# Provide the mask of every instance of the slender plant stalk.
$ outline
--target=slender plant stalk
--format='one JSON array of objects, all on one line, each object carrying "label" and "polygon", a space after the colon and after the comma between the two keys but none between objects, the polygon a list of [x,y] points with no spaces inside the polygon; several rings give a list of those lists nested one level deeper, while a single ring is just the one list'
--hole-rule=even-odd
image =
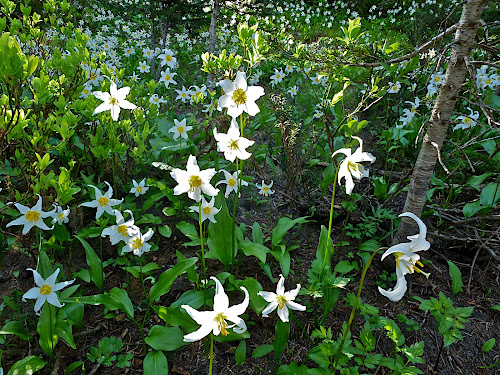
[{"label": "slender plant stalk", "polygon": [[326,262],[329,250],[331,237],[332,224],[333,220],[333,212],[335,193],[337,181],[338,176],[339,168],[337,167],[334,179],[334,182],[332,192],[331,204],[330,211],[329,226],[328,230],[327,243],[325,247],[325,251],[322,270],[320,275],[323,275],[324,270],[326,266]]},{"label": "slender plant stalk", "polygon": [[[203,280],[206,281],[206,265],[205,261],[204,242],[203,230],[202,219],[202,212],[201,201],[200,199],[199,206],[199,220],[200,236],[201,248],[202,268],[202,272]],[[206,290],[206,283],[203,282],[204,285]]]},{"label": "slender plant stalk", "polygon": [[337,264],[339,262],[343,246],[343,242],[345,233],[346,226],[348,222],[350,214],[350,211],[348,210],[344,224],[342,230],[339,244],[338,249],[336,252],[335,257],[334,263]]},{"label": "slender plant stalk", "polygon": [[332,374],[335,375],[337,370],[338,363],[342,354],[342,350],[351,327],[359,301],[366,273],[372,261],[376,254],[382,250],[388,249],[384,247],[378,249],[371,255],[364,268],[361,278],[360,283],[357,294],[348,322],[347,326],[342,338],[337,354],[337,358],[334,365],[334,369]]},{"label": "slender plant stalk", "polygon": [[314,345],[314,341],[311,339],[310,335],[305,329],[301,322],[295,317],[292,310],[289,310],[289,314],[293,321],[294,320],[296,322],[299,327],[303,332],[311,344]]},{"label": "slender plant stalk", "polygon": [[213,361],[213,348],[214,342],[213,335],[211,332],[210,337],[210,356],[209,371],[209,375],[212,375]]},{"label": "slender plant stalk", "polygon": [[231,259],[231,266],[233,272],[234,270],[234,251],[236,239],[236,214],[237,206],[239,198],[241,184],[240,183],[239,162],[239,158],[236,158],[236,171],[238,187],[237,191],[235,195],[233,206],[233,225],[232,238]]}]

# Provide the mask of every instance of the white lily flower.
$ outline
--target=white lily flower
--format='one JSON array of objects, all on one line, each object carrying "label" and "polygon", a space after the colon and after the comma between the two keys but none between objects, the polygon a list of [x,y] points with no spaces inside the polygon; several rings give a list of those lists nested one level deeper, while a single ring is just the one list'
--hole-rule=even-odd
[{"label": "white lily flower", "polygon": [[235,119],[233,118],[227,134],[222,133],[218,133],[216,129],[213,130],[214,136],[217,141],[217,148],[219,152],[224,152],[224,157],[229,161],[233,162],[237,158],[241,160],[245,160],[251,157],[251,153],[247,152],[246,148],[256,143],[245,138],[240,136],[240,131],[237,124]]},{"label": "white lily flower", "polygon": [[57,209],[54,209],[48,212],[43,212],[42,207],[42,197],[38,194],[39,199],[35,205],[31,208],[18,203],[14,203],[15,207],[19,210],[22,216],[8,223],[6,227],[17,225],[24,225],[22,232],[23,235],[27,234],[30,229],[35,226],[43,230],[50,230],[55,227],[49,228],[42,219],[46,218],[51,217]]},{"label": "white lily flower", "polygon": [[415,272],[422,273],[428,278],[429,274],[422,271],[419,267],[423,267],[423,265],[420,261],[420,256],[416,253],[420,251],[425,251],[430,248],[430,244],[426,239],[427,228],[420,218],[410,212],[405,212],[398,216],[402,217],[403,216],[410,217],[416,221],[419,227],[419,234],[407,237],[411,242],[398,244],[389,248],[382,256],[382,260],[386,258],[389,254],[394,254],[396,258],[396,269],[397,281],[396,285],[393,289],[385,290],[380,287],[378,287],[379,292],[391,300],[395,302],[399,301],[403,296],[407,289],[407,283],[404,276],[409,273],[411,274]]},{"label": "white lily flower", "polygon": [[351,194],[354,187],[353,177],[359,180],[364,177],[368,177],[370,172],[363,167],[360,163],[366,161],[373,163],[376,159],[371,153],[363,152],[362,150],[363,142],[361,138],[355,136],[351,137],[357,139],[360,145],[360,146],[353,154],[350,148],[343,148],[334,152],[332,156],[333,157],[338,153],[344,153],[347,157],[342,162],[339,167],[338,180],[339,186],[341,183],[341,179],[344,178],[346,186],[346,194]]},{"label": "white lily flower", "polygon": [[260,189],[259,194],[266,196],[266,197],[275,193],[275,191],[270,188],[273,186],[273,181],[272,179],[269,185],[267,185],[262,179],[262,185],[256,184],[256,187]]},{"label": "white lily flower", "polygon": [[60,271],[59,267],[52,275],[50,275],[47,279],[43,279],[39,273],[35,269],[27,268],[33,272],[34,279],[37,286],[30,289],[22,296],[23,301],[26,299],[37,299],[34,308],[35,312],[38,312],[46,301],[57,307],[63,307],[65,304],[61,304],[55,292],[60,290],[73,283],[75,279],[69,281],[61,282],[56,284],[57,277]]},{"label": "white lily flower", "polygon": [[53,219],[52,222],[53,225],[57,223],[61,225],[64,223],[68,223],[69,221],[70,208],[68,206],[65,210],[60,206],[56,206],[56,210],[52,216]]},{"label": "white lily flower", "polygon": [[173,139],[175,140],[179,138],[179,136],[187,140],[188,138],[187,132],[193,129],[193,127],[191,126],[186,126],[186,119],[184,118],[183,120],[179,121],[176,119],[174,119],[174,125],[173,127],[169,129],[169,132],[173,133]]},{"label": "white lily flower", "polygon": [[130,214],[131,218],[129,221],[125,222],[123,215],[117,210],[113,210],[116,218],[116,225],[106,228],[102,231],[101,235],[102,237],[109,236],[112,245],[116,245],[121,241],[127,242],[131,236],[135,235],[139,232],[139,228],[134,224],[134,218],[132,212],[129,210],[124,210]]},{"label": "white lily flower", "polygon": [[200,201],[202,192],[210,196],[217,196],[219,189],[214,188],[210,183],[211,178],[216,174],[215,168],[211,168],[201,171],[197,164],[196,157],[192,155],[190,155],[187,162],[186,171],[176,168],[171,172],[171,176],[175,179],[178,184],[174,189],[174,195],[179,195],[188,192],[188,197],[198,202]]},{"label": "white lily flower", "polygon": [[470,113],[469,116],[461,115],[456,118],[457,125],[452,129],[454,130],[471,128],[477,124],[477,121],[479,117],[479,115],[478,111],[473,111],[470,107],[469,109]]},{"label": "white lily flower", "polygon": [[255,116],[260,110],[255,101],[263,95],[264,95],[264,89],[260,86],[248,86],[247,84],[246,73],[238,71],[234,82],[228,79],[225,79],[217,84],[224,90],[224,95],[219,98],[218,105],[218,110],[222,112],[222,108],[228,108],[228,115],[235,119],[244,112],[248,113],[251,116]]},{"label": "white lily flower", "polygon": [[[228,198],[229,194],[234,191],[236,193],[238,189],[238,172],[235,172],[232,174],[224,170],[220,170],[224,173],[225,179],[218,182],[217,182],[215,186],[216,186],[222,183],[226,184],[227,186],[225,194],[225,198]],[[248,186],[248,182],[241,180],[241,183],[240,181],[241,186]],[[239,195],[240,197],[241,195],[241,191]]]},{"label": "white lily flower", "polygon": [[122,253],[131,252],[137,256],[141,256],[145,253],[150,251],[151,245],[146,242],[151,238],[154,233],[153,229],[150,228],[144,235],[139,231],[134,235],[128,239],[126,245],[122,249]]},{"label": "white lily flower", "polygon": [[104,212],[108,213],[110,215],[114,215],[114,210],[112,207],[121,203],[122,203],[123,199],[120,200],[116,199],[112,199],[113,190],[109,183],[105,181],[105,183],[108,187],[108,191],[103,195],[100,190],[96,187],[92,185],[87,185],[95,189],[95,200],[90,202],[86,202],[79,205],[79,206],[93,207],[97,208],[96,215],[96,219],[97,221]]},{"label": "white lily flower", "polygon": [[[218,208],[214,207],[214,202],[215,198],[213,196],[209,203],[208,203],[202,195],[201,202],[201,220],[202,222],[206,220],[207,219],[213,223],[216,223],[215,216],[220,210],[220,208]],[[200,206],[190,206],[189,208],[198,213],[199,213]]]},{"label": "white lily flower", "polygon": [[130,87],[123,87],[117,90],[117,86],[112,80],[110,83],[110,93],[106,92],[96,91],[92,94],[97,98],[103,101],[94,111],[93,114],[94,115],[104,111],[110,110],[112,119],[117,122],[121,108],[126,109],[130,109],[132,110],[138,107],[125,99],[130,92]]},{"label": "white lily flower", "polygon": [[280,279],[277,285],[276,292],[277,293],[261,291],[256,293],[265,299],[266,301],[270,303],[262,312],[262,317],[268,317],[271,312],[278,308],[277,314],[283,322],[289,322],[289,309],[301,311],[305,311],[306,307],[295,302],[294,301],[301,287],[298,283],[296,289],[286,292],[284,286],[284,277],[280,273]]},{"label": "white lily flower", "polygon": [[[229,299],[225,292],[223,287],[217,278],[212,276],[211,279],[215,280],[216,286],[213,307],[213,311],[198,311],[187,305],[181,306],[190,316],[194,320],[201,326],[198,330],[184,336],[184,342],[194,342],[202,339],[212,332],[217,336],[221,334],[225,336],[229,334],[228,329],[232,328],[235,333],[242,333],[246,331],[247,327],[243,319],[239,317],[245,312],[249,304],[249,295],[246,287],[241,287],[245,294],[245,300],[240,304],[229,307]],[[230,326],[227,321],[234,323]]]},{"label": "white lily flower", "polygon": [[146,179],[145,178],[138,183],[137,183],[135,179],[132,180],[133,186],[130,190],[129,193],[131,194],[135,194],[136,197],[140,196],[138,195],[143,195],[148,191],[149,187],[150,186],[145,185],[145,181]]}]

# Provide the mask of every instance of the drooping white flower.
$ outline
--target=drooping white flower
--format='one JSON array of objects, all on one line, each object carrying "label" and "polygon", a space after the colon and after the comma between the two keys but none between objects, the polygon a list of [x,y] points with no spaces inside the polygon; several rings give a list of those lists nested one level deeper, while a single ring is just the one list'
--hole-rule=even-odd
[{"label": "drooping white flower", "polygon": [[210,196],[216,196],[220,190],[213,187],[210,183],[211,178],[216,174],[215,168],[211,168],[201,171],[197,164],[196,157],[192,155],[190,155],[187,162],[186,171],[176,168],[171,172],[171,176],[175,179],[178,184],[174,189],[174,195],[179,195],[188,192],[188,197],[198,202],[200,201],[202,192]]},{"label": "drooping white flower", "polygon": [[[234,191],[236,193],[238,190],[238,172],[234,172],[233,174],[230,173],[225,170],[220,170],[224,173],[225,179],[218,182],[217,182],[215,186],[216,186],[222,183],[226,184],[227,186],[225,193],[225,198],[228,198],[229,194]],[[240,182],[241,186],[248,186],[248,182],[241,180]],[[240,194],[241,196],[241,191]]]},{"label": "drooping white flower", "polygon": [[[241,287],[245,294],[245,300],[240,304],[229,307],[229,299],[225,292],[223,287],[217,278],[212,276],[211,279],[215,281],[216,285],[213,307],[213,311],[198,311],[187,305],[181,306],[190,316],[194,320],[201,326],[198,330],[184,336],[184,342],[194,342],[202,339],[212,332],[217,336],[221,334],[225,336],[229,334],[228,329],[232,328],[235,333],[242,333],[246,331],[247,327],[243,319],[239,317],[245,312],[249,304],[249,295],[246,287]],[[234,323],[230,326],[227,321]]]},{"label": "drooping white flower", "polygon": [[49,228],[42,219],[50,217],[55,213],[56,209],[47,212],[43,212],[42,205],[42,197],[38,195],[39,198],[36,204],[31,208],[18,203],[14,203],[15,207],[18,209],[22,216],[8,223],[6,227],[17,225],[24,225],[22,232],[23,235],[27,234],[30,229],[35,226],[43,230],[50,230],[55,227]]},{"label": "drooping white flower", "polygon": [[104,212],[110,215],[114,215],[114,211],[112,207],[119,204],[123,202],[123,199],[117,200],[119,199],[112,199],[113,190],[109,183],[105,181],[105,183],[108,187],[108,191],[103,195],[101,191],[96,187],[92,185],[87,185],[94,188],[95,192],[95,198],[93,201],[80,204],[79,207],[81,206],[92,207],[97,208],[96,215],[96,219],[97,221]]},{"label": "drooping white flower", "polygon": [[[215,215],[220,211],[220,208],[218,208],[214,207],[214,205],[215,197],[211,197],[213,198],[208,203],[202,195],[201,202],[201,220],[202,222],[206,220],[207,219],[213,223],[216,223]],[[198,213],[200,212],[200,207],[198,206],[190,206],[189,208]]]},{"label": "drooping white flower", "polygon": [[27,291],[22,297],[23,301],[26,299],[35,299],[37,300],[34,307],[34,311],[38,312],[46,301],[51,304],[57,307],[63,307],[65,304],[61,304],[55,292],[60,290],[73,283],[75,279],[68,281],[56,283],[57,277],[60,271],[58,267],[55,272],[46,279],[43,279],[39,273],[35,269],[27,268],[33,272],[33,274],[36,286]]},{"label": "drooping white flower", "polygon": [[343,148],[334,152],[332,156],[333,157],[338,153],[344,153],[347,157],[342,162],[339,167],[338,180],[339,186],[341,183],[341,179],[345,178],[346,194],[351,194],[354,187],[353,177],[359,180],[364,177],[369,177],[369,172],[359,163],[367,161],[373,163],[376,159],[371,153],[363,152],[362,150],[363,142],[361,138],[353,136],[352,138],[357,139],[360,145],[353,154],[350,148]]},{"label": "drooping white flower", "polygon": [[423,267],[423,265],[420,261],[420,256],[416,253],[420,251],[425,251],[430,248],[430,244],[426,239],[427,228],[420,218],[410,212],[405,212],[398,216],[410,217],[416,221],[419,227],[419,234],[407,237],[411,242],[398,244],[389,248],[382,256],[382,260],[386,258],[389,254],[394,254],[396,258],[396,269],[397,281],[395,286],[393,289],[385,290],[380,287],[378,287],[379,292],[391,300],[395,302],[399,301],[403,296],[407,289],[407,283],[405,277],[406,274],[415,272],[422,273],[428,278],[429,274],[422,271],[419,267]]},{"label": "drooping white flower", "polygon": [[111,81],[110,84],[110,93],[106,92],[96,91],[92,94],[97,98],[103,101],[94,111],[93,114],[94,115],[104,111],[110,110],[111,116],[114,121],[118,121],[119,114],[121,108],[126,109],[132,110],[137,108],[136,104],[131,103],[125,99],[130,91],[130,87],[123,87],[118,90],[116,84]]},{"label": "drooping white flower", "polygon": [[161,67],[167,65],[171,68],[175,68],[177,60],[173,52],[169,49],[165,49],[163,53],[158,56],[159,57],[157,58],[161,60],[161,63],[160,61]]},{"label": "drooping white flower", "polygon": [[224,157],[229,161],[234,162],[236,158],[243,160],[250,159],[251,153],[247,152],[246,148],[256,143],[240,136],[240,131],[237,124],[235,119],[233,118],[227,134],[222,133],[218,133],[216,129],[213,130],[214,136],[217,141],[217,148],[219,152],[224,152]]},{"label": "drooping white flower", "polygon": [[154,233],[153,229],[150,228],[144,235],[139,231],[134,235],[128,238],[126,245],[122,249],[122,253],[131,252],[137,256],[141,256],[145,253],[150,251],[151,245],[146,242],[151,238]]},{"label": "drooping white flower", "polygon": [[454,130],[471,128],[476,125],[479,115],[478,111],[474,111],[470,108],[469,107],[470,114],[467,116],[463,115],[457,116],[456,120],[457,124],[453,129]]},{"label": "drooping white flower", "polygon": [[150,186],[145,185],[146,178],[145,180],[145,178],[138,183],[137,183],[135,179],[132,180],[133,186],[130,190],[129,193],[131,194],[135,194],[136,197],[140,196],[138,195],[143,195],[148,191],[149,187]]},{"label": "drooping white flower", "polygon": [[275,193],[275,191],[270,188],[273,186],[273,180],[271,180],[271,182],[268,186],[262,179],[262,185],[256,184],[256,187],[260,189],[259,194],[266,196],[266,197]]},{"label": "drooping white flower", "polygon": [[69,221],[70,208],[68,206],[65,210],[60,206],[56,206],[56,210],[52,216],[53,219],[52,222],[53,225],[57,223],[61,225],[64,223],[68,223]]},{"label": "drooping white flower", "polygon": [[175,140],[179,138],[179,136],[187,140],[188,138],[187,132],[193,129],[193,127],[191,126],[186,126],[186,118],[182,119],[184,120],[179,121],[176,119],[174,119],[174,125],[173,127],[169,129],[169,132],[173,133],[173,139]]},{"label": "drooping white flower", "polygon": [[245,112],[254,117],[260,110],[255,101],[263,95],[264,95],[264,89],[260,86],[248,86],[247,84],[246,73],[238,71],[234,82],[228,79],[225,79],[217,84],[224,90],[224,95],[219,98],[218,105],[218,109],[220,112],[224,108],[228,108],[228,115],[235,118]]},{"label": "drooping white flower", "polygon": [[125,222],[123,215],[117,210],[114,210],[114,214],[116,218],[116,225],[106,228],[102,231],[101,235],[102,237],[109,236],[110,241],[112,245],[116,245],[121,241],[127,242],[131,236],[135,235],[139,232],[139,228],[134,224],[134,218],[132,212],[129,210],[124,210],[130,214],[131,218],[129,221]]},{"label": "drooping white flower", "polygon": [[294,301],[301,287],[298,283],[296,289],[286,292],[284,286],[284,279],[283,275],[280,275],[280,279],[277,285],[276,292],[277,293],[261,291],[256,293],[265,299],[269,304],[262,312],[263,317],[268,317],[271,312],[278,308],[278,315],[283,322],[289,322],[289,309],[301,311],[305,311],[306,307],[295,302]]}]

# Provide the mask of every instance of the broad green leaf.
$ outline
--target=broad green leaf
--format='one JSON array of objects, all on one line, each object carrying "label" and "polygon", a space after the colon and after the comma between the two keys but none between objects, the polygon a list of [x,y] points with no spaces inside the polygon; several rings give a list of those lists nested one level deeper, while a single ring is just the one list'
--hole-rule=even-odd
[{"label": "broad green leaf", "polygon": [[272,344],[276,362],[279,363],[279,359],[281,355],[285,349],[289,338],[290,332],[290,326],[289,322],[284,322],[278,319],[276,323],[275,330],[275,337]]},{"label": "broad green leaf", "polygon": [[41,348],[52,358],[53,356],[53,352],[58,341],[58,336],[55,328],[56,320],[55,307],[46,302],[43,306],[38,321],[37,327],[37,331],[39,335],[39,343]]},{"label": "broad green leaf", "polygon": [[236,363],[240,365],[243,364],[246,358],[246,340],[241,340],[235,352],[235,359]]},{"label": "broad green leaf", "polygon": [[28,356],[14,363],[11,367],[7,375],[30,375],[34,373],[43,368],[47,363],[37,356]]},{"label": "broad green leaf", "polygon": [[457,294],[458,292],[462,291],[463,284],[462,280],[462,276],[461,272],[457,266],[452,262],[447,260],[448,264],[450,277],[451,275],[452,283],[453,295]]},{"label": "broad green leaf", "polygon": [[236,256],[238,248],[238,242],[243,241],[243,235],[240,229],[236,225],[233,232],[233,220],[229,214],[229,212],[222,192],[221,190],[215,201],[215,207],[221,207],[220,211],[216,216],[217,223],[210,222],[208,226],[208,238],[207,243],[209,250],[206,254],[206,259],[216,259],[226,266],[232,262]]},{"label": "broad green leaf", "polygon": [[158,325],[154,325],[150,330],[148,335],[145,339],[146,343],[156,350],[167,351],[174,351],[184,346],[189,344],[183,341],[184,335],[179,327],[167,327]]},{"label": "broad green leaf", "polygon": [[268,354],[269,353],[273,351],[273,346],[268,344],[266,344],[258,347],[253,351],[251,357],[254,358],[258,358]]},{"label": "broad green leaf", "polygon": [[74,236],[79,240],[83,246],[85,250],[86,256],[86,261],[90,268],[90,275],[92,280],[102,293],[104,277],[103,267],[100,259],[92,248],[87,241],[78,236]]},{"label": "broad green leaf", "polygon": [[477,201],[470,202],[465,204],[462,210],[465,217],[467,218],[471,217],[484,208],[479,200],[475,200]]},{"label": "broad green leaf", "polygon": [[7,334],[13,334],[17,336],[21,339],[25,341],[29,340],[29,334],[26,328],[21,322],[17,321],[9,321],[2,327],[0,331],[0,335]]},{"label": "broad green leaf", "polygon": [[495,207],[498,203],[500,199],[500,183],[490,183],[481,191],[480,200],[482,206],[489,207]]},{"label": "broad green leaf", "polygon": [[160,297],[167,293],[174,282],[178,277],[190,267],[194,265],[198,259],[198,258],[193,257],[180,262],[168,270],[167,270],[160,275],[157,281],[151,288],[149,292],[149,299],[150,303]]},{"label": "broad green leaf", "polygon": [[145,358],[143,363],[143,367],[144,375],[168,375],[168,362],[166,356],[160,351],[153,350],[149,352]]},{"label": "broad green leaf", "polygon": [[247,240],[243,240],[245,241],[240,242],[239,246],[242,250],[245,255],[248,256],[254,256],[259,259],[262,263],[266,263],[266,259],[267,255],[270,251],[271,250],[267,247],[259,243],[254,242]]},{"label": "broad green leaf", "polygon": [[153,309],[164,322],[168,325],[176,327],[181,327],[184,332],[190,332],[194,331],[199,328],[198,324],[193,320],[183,308],[179,307],[171,307],[153,306]]},{"label": "broad green leaf", "polygon": [[251,277],[247,277],[246,279],[242,280],[235,280],[235,284],[240,287],[243,286],[248,290],[250,297],[250,307],[259,315],[267,305],[264,299],[256,294],[264,289],[262,286],[255,278]]},{"label": "broad green leaf", "polygon": [[281,243],[281,242],[288,231],[297,224],[300,224],[310,222],[304,217],[300,217],[293,220],[287,217],[283,217],[278,220],[276,227],[272,230],[272,242],[273,246],[276,246]]},{"label": "broad green leaf", "polygon": [[278,370],[277,375],[309,375],[309,369],[304,365],[300,365],[300,368],[297,362],[293,362],[289,365],[284,365],[280,366]]},{"label": "broad green leaf", "polygon": [[483,353],[484,352],[487,352],[493,349],[494,345],[495,345],[495,341],[496,341],[494,337],[485,342],[482,348]]},{"label": "broad green leaf", "polygon": [[254,223],[252,227],[252,238],[254,243],[259,243],[257,244],[263,245],[264,241],[263,240],[263,235],[261,227],[258,222],[254,222]]},{"label": "broad green leaf", "polygon": [[105,305],[108,310],[119,310],[124,312],[131,320],[134,316],[134,308],[126,290],[117,287],[113,287],[110,291],[98,296],[99,302]]}]

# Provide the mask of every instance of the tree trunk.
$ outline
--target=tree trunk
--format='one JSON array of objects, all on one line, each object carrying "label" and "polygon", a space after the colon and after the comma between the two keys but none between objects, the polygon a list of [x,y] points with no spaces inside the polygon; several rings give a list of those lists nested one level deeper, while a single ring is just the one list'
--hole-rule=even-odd
[{"label": "tree trunk", "polygon": [[[215,51],[216,36],[218,16],[220,7],[219,0],[214,0],[213,10],[211,22],[209,30],[210,33],[208,49],[209,54],[213,54]],[[208,75],[207,82],[207,87],[209,82],[213,80],[214,78],[213,74],[209,73]]]},{"label": "tree trunk", "polygon": [[[456,101],[467,71],[466,61],[469,57],[473,46],[482,11],[488,0],[470,0],[465,3],[456,33],[453,49],[444,80],[442,84],[429,121],[429,125],[418,156],[410,183],[403,212],[411,212],[420,217],[424,206],[431,176],[438,158]],[[404,216],[394,242],[405,242],[407,236],[415,233],[416,223],[410,218]]]}]

